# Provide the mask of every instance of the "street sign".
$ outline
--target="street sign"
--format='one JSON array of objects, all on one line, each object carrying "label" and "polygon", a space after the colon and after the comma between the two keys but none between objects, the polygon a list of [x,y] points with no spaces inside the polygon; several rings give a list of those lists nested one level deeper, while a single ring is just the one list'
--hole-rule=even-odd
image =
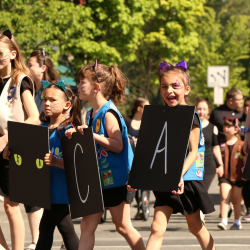
[{"label": "street sign", "polygon": [[207,71],[207,86],[212,88],[218,86],[218,87],[222,87],[224,88],[229,87],[229,66],[208,66]]},{"label": "street sign", "polygon": [[214,104],[219,105],[223,104],[224,103],[223,98],[223,88],[218,86],[217,86],[215,87],[214,88]]}]

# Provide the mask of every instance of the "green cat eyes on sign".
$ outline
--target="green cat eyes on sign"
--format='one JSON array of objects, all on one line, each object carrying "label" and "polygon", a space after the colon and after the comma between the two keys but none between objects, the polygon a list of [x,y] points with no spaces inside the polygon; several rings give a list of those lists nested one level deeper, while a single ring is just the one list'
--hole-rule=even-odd
[{"label": "green cat eyes on sign", "polygon": [[36,160],[36,165],[38,169],[44,168],[43,167],[43,160],[39,159]]},{"label": "green cat eyes on sign", "polygon": [[14,154],[14,158],[17,165],[20,166],[22,163],[22,157],[20,155]]}]

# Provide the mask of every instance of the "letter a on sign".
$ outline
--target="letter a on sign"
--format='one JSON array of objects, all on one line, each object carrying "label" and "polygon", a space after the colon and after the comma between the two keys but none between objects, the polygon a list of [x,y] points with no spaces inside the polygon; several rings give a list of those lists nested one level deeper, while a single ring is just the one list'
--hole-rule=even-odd
[{"label": "letter a on sign", "polygon": [[[156,149],[154,153],[154,154],[150,167],[151,170],[153,166],[155,160],[156,154],[161,153],[163,150],[165,153],[164,165],[165,169],[165,175],[167,172],[167,120],[164,125],[163,129],[157,144]],[[165,147],[164,147],[161,149],[159,149],[159,146],[163,136],[163,135],[165,131]]]}]

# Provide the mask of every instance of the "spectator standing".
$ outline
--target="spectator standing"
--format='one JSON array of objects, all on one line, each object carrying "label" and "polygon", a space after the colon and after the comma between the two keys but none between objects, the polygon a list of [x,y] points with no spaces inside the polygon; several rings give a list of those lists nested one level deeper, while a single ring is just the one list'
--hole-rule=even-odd
[{"label": "spectator standing", "polygon": [[243,114],[242,110],[243,98],[242,92],[239,89],[233,88],[229,90],[228,89],[226,96],[226,103],[214,109],[211,114],[209,121],[217,127],[219,131],[218,137],[219,141],[219,143],[221,143],[225,142],[225,136],[223,130],[223,126],[224,122],[223,118],[225,117],[227,118],[232,117],[234,120],[235,118],[240,119]]}]

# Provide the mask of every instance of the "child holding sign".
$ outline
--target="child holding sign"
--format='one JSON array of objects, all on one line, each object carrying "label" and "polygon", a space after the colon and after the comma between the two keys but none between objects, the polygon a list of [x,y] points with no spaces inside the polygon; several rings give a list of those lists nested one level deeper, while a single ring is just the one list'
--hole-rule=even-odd
[{"label": "child holding sign", "polygon": [[237,118],[236,119],[228,118],[224,117],[224,124],[223,129],[226,139],[226,143],[220,144],[224,167],[224,175],[219,179],[221,200],[220,203],[221,217],[221,221],[217,226],[222,230],[226,230],[228,222],[228,203],[231,192],[231,198],[234,208],[234,213],[235,217],[234,224],[230,228],[230,230],[237,230],[242,229],[240,218],[241,212],[241,198],[242,188],[244,183],[241,178],[242,174],[241,168],[245,165],[246,157],[243,153],[243,147],[244,143],[241,139],[240,134],[240,124]]},{"label": "child holding sign", "polygon": [[[204,154],[204,138],[202,134],[202,126],[198,114],[195,113],[189,140],[189,151],[184,163],[181,179],[178,191],[166,192],[154,192],[156,198],[155,205],[154,220],[151,227],[151,234],[146,249],[151,250],[161,249],[163,237],[167,227],[168,222],[172,213],[181,212],[186,218],[190,232],[198,239],[202,249],[210,250],[215,249],[214,242],[211,236],[201,221],[200,216],[200,210],[205,214],[213,212],[214,208],[213,204],[201,180],[203,179],[204,162],[200,156]],[[178,105],[188,105],[188,102],[187,98],[190,91],[190,78],[187,69],[186,61],[181,61],[175,66],[164,61],[159,67],[158,72],[161,93],[164,104],[170,107],[175,107]],[[128,191],[134,191],[128,184]],[[197,168],[196,163],[199,167]]]},{"label": "child holding sign", "polygon": [[[8,142],[8,128],[7,123],[9,120],[18,122],[22,122],[32,124],[39,124],[39,114],[34,99],[34,85],[31,78],[31,74],[25,63],[23,56],[14,36],[10,30],[6,30],[0,34],[0,111],[0,186],[1,190],[4,194],[5,197],[4,202],[4,207],[9,221],[10,227],[12,248],[13,250],[20,249],[24,249],[25,228],[21,212],[19,207],[19,203],[10,201],[9,196],[9,162],[3,159],[2,153]],[[1,233],[0,235],[0,243],[1,241]]]},{"label": "child holding sign", "polygon": [[[113,65],[109,67],[101,64],[97,65],[97,60],[93,65],[89,65],[82,68],[79,73],[80,81],[78,85],[79,98],[90,102],[93,108],[87,113],[86,120],[86,124],[93,127],[94,137],[96,144],[96,148],[102,185],[104,206],[109,208],[118,232],[125,238],[132,249],[145,249],[143,241],[139,233],[132,225],[130,218],[130,206],[127,201],[127,192],[126,183],[128,179],[128,173],[131,167],[133,155],[131,147],[129,143],[126,125],[121,115],[112,101],[116,103],[123,103],[127,80],[119,69]],[[81,236],[79,245],[79,249],[94,249],[95,231],[101,218],[103,213],[99,213],[83,217],[81,224]],[[70,137],[75,130],[71,129],[66,131],[66,136]],[[82,126],[77,128],[82,134],[85,126]]]},{"label": "child holding sign", "polygon": [[[42,81],[43,89],[43,111],[40,116],[41,126],[48,126],[50,135],[49,140],[50,148],[50,152],[44,156],[44,163],[50,166],[50,176],[51,180],[50,184],[51,190],[51,210],[45,209],[40,223],[39,230],[40,232],[38,241],[36,246],[36,250],[50,250],[53,244],[53,236],[55,227],[57,226],[63,238],[67,250],[77,250],[79,241],[74,229],[74,226],[71,219],[68,205],[69,203],[63,159],[60,138],[65,135],[65,130],[71,127],[73,123],[76,126],[81,125],[80,108],[80,103],[78,98],[73,93],[70,87],[66,86],[62,80],[53,85],[47,81]],[[9,158],[9,150],[4,150],[4,157]],[[65,119],[65,114],[71,107],[69,118]]]}]

